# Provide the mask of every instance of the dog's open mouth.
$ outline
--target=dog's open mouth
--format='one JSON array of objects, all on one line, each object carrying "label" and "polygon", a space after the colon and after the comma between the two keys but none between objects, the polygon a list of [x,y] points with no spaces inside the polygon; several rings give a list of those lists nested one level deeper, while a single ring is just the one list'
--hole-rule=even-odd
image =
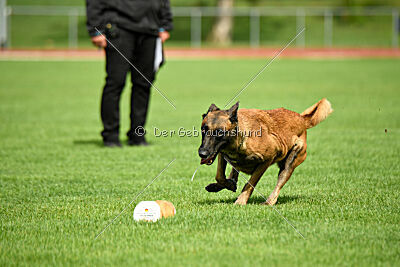
[{"label": "dog's open mouth", "polygon": [[207,158],[203,159],[201,159],[200,164],[203,165],[203,164],[210,165],[213,163],[216,157],[216,154],[213,154],[213,155]]}]

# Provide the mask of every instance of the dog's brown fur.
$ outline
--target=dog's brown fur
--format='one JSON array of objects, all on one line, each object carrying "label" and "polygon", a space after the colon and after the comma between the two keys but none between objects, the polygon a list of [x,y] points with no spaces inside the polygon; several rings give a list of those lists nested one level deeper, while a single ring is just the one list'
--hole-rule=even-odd
[{"label": "dog's brown fur", "polygon": [[[280,168],[276,187],[264,204],[275,205],[281,189],[291,176],[295,168],[301,164],[306,158],[306,141],[307,129],[314,127],[321,122],[333,111],[328,100],[324,98],[300,114],[283,108],[271,110],[243,109],[238,110],[238,103],[228,110],[221,110],[213,104],[203,117],[202,128],[203,135],[202,144],[199,149],[199,154],[202,158],[202,164],[211,165],[218,154],[218,167],[216,177],[217,182],[207,186],[206,190],[210,192],[217,192],[225,188],[236,192],[236,185],[239,172],[243,172],[252,175],[234,204],[245,205],[261,177],[270,165],[277,163]],[[224,131],[225,135],[221,137],[206,136],[205,131],[213,132]],[[234,166],[230,175],[226,180],[225,172],[227,161]]]}]

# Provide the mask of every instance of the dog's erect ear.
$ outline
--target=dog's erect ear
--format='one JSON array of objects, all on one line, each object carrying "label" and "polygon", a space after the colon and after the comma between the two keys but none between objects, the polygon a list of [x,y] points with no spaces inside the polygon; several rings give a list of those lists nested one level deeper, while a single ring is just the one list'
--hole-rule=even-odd
[{"label": "dog's erect ear", "polygon": [[207,112],[208,113],[203,114],[202,116],[203,120],[207,115],[210,111],[211,112],[215,111],[220,110],[215,104],[211,104]]},{"label": "dog's erect ear", "polygon": [[227,111],[229,116],[230,121],[233,123],[237,122],[237,113],[239,105],[239,101],[235,104]]},{"label": "dog's erect ear", "polygon": [[207,113],[215,111],[220,110],[215,104],[211,104],[207,112]]}]

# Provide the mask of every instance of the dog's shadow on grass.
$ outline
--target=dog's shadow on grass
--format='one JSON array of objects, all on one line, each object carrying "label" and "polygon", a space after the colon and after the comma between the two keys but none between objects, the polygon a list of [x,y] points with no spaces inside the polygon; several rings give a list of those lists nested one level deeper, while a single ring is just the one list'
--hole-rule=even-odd
[{"label": "dog's shadow on grass", "polygon": [[[198,201],[197,204],[204,205],[211,205],[220,203],[225,204],[232,204],[236,201],[237,197],[230,197],[232,198],[218,199],[209,199],[201,201]],[[283,205],[297,200],[302,198],[302,196],[296,195],[284,195],[279,197],[276,204],[274,205]],[[259,196],[254,196],[249,199],[248,204],[251,205],[258,205],[266,202],[266,201],[263,197]]]},{"label": "dog's shadow on grass", "polygon": [[104,146],[102,141],[98,139],[90,139],[86,140],[74,140],[73,143],[74,145],[81,146],[91,146],[102,147]]}]

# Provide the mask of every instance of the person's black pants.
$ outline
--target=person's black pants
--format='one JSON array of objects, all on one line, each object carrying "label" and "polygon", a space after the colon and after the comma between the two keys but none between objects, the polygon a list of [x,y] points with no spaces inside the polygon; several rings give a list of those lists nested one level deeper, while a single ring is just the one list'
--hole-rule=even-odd
[{"label": "person's black pants", "polygon": [[144,140],[144,137],[135,133],[135,129],[145,126],[146,119],[150,95],[150,90],[151,86],[147,80],[132,67],[126,59],[128,59],[152,84],[155,77],[154,65],[155,49],[157,36],[155,36],[118,29],[118,35],[115,37],[108,37],[110,41],[126,58],[120,55],[117,50],[108,43],[106,49],[106,70],[107,74],[106,81],[103,91],[101,103],[101,118],[103,123],[104,129],[101,133],[104,141],[113,142],[119,141],[120,115],[119,107],[120,105],[120,97],[126,82],[126,75],[130,70],[132,83],[131,102],[131,111],[130,115],[131,123],[130,129],[127,134],[129,139],[139,141]]}]

